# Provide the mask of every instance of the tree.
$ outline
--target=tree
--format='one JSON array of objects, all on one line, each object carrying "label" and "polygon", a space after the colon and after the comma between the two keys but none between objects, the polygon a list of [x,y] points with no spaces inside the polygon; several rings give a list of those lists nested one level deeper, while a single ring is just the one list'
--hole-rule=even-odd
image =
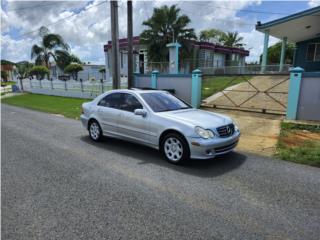
[{"label": "tree", "polygon": [[[279,64],[280,62],[281,51],[282,45],[281,41],[269,47],[268,48],[268,53],[267,60],[268,64]],[[288,43],[286,47],[285,58],[285,64],[292,64],[293,62],[293,58],[295,46],[293,43]],[[262,59],[262,55],[260,55],[260,63]]]},{"label": "tree", "polygon": [[106,72],[106,69],[104,68],[100,68],[99,71],[101,74],[103,80],[104,78],[104,76]]},{"label": "tree", "polygon": [[82,64],[81,60],[75,55],[73,54],[70,54],[66,55],[58,55],[56,59],[56,62],[58,66],[60,69],[64,69],[67,66],[72,63],[75,63]]},{"label": "tree", "polygon": [[201,41],[211,42],[216,43],[221,43],[222,37],[226,34],[222,31],[217,29],[212,29],[214,28],[210,29],[204,30],[200,32],[200,37],[199,37]]},{"label": "tree", "polygon": [[239,32],[228,32],[221,37],[221,42],[222,42],[224,46],[230,47],[234,47],[241,48],[245,46],[245,44],[241,41],[243,41],[243,37],[240,37],[238,33]]},{"label": "tree", "polygon": [[30,70],[29,74],[31,75],[35,75],[38,80],[42,80],[45,76],[45,75],[49,75],[49,69],[45,66],[33,66]]},{"label": "tree", "polygon": [[17,72],[22,79],[25,78],[27,78],[29,75],[30,71],[34,65],[34,64],[27,61],[24,61],[16,63],[17,71]]},{"label": "tree", "polygon": [[49,30],[45,27],[41,27],[39,31],[40,35],[42,39],[39,45],[36,44],[32,46],[31,53],[31,59],[35,59],[36,66],[37,65],[43,65],[47,67],[48,69],[50,68],[49,63],[49,61],[51,57],[57,62],[57,58],[60,57],[67,57],[70,55],[68,51],[69,51],[69,46],[64,41],[62,37],[58,34],[49,33]]},{"label": "tree", "polygon": [[165,44],[167,44],[174,41],[178,41],[182,46],[182,50],[180,54],[182,58],[190,57],[192,48],[189,40],[196,39],[196,36],[193,29],[187,27],[191,21],[187,15],[180,15],[180,9],[176,7],[176,5],[169,7],[166,5],[159,8],[154,8],[152,17],[142,23],[147,29],[141,33],[140,38],[141,43],[147,45],[148,51],[148,58],[150,62],[168,62],[169,51]]},{"label": "tree", "polygon": [[66,67],[64,70],[64,72],[71,74],[74,80],[77,80],[78,78],[78,72],[82,71],[83,69],[82,65],[73,63],[72,63],[67,66]]},{"label": "tree", "polygon": [[1,60],[1,65],[15,65],[15,63],[7,60]]}]

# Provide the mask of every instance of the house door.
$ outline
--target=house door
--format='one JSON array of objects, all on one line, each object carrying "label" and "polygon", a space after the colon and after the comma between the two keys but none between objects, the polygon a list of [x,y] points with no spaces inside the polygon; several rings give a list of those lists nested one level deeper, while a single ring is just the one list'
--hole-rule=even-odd
[{"label": "house door", "polygon": [[144,54],[139,54],[139,72],[142,74],[144,74]]}]

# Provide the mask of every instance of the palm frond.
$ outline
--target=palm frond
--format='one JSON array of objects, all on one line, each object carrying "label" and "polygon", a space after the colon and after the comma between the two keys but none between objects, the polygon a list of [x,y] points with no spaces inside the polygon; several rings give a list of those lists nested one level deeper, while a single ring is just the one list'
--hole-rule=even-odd
[{"label": "palm frond", "polygon": [[60,48],[64,49],[65,50],[69,50],[70,48],[68,44],[64,42],[63,38],[58,34],[54,34],[50,33],[46,35],[43,38],[42,43],[43,41],[43,46],[49,49]]},{"label": "palm frond", "polygon": [[31,51],[31,59],[32,59],[44,53],[44,49],[41,47],[35,44],[35,45],[32,46]]}]

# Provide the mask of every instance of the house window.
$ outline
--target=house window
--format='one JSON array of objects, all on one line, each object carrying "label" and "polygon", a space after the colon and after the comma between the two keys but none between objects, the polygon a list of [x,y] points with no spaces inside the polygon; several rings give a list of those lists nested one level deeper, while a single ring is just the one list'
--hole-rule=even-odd
[{"label": "house window", "polygon": [[308,45],[307,54],[307,61],[320,61],[320,43],[313,43]]}]

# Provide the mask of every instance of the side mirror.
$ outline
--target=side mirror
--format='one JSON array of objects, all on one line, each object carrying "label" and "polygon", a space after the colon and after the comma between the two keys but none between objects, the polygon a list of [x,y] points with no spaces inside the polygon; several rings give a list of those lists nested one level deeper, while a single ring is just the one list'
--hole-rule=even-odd
[{"label": "side mirror", "polygon": [[139,115],[143,117],[146,117],[147,113],[146,110],[142,109],[135,109],[134,112],[135,115]]}]

